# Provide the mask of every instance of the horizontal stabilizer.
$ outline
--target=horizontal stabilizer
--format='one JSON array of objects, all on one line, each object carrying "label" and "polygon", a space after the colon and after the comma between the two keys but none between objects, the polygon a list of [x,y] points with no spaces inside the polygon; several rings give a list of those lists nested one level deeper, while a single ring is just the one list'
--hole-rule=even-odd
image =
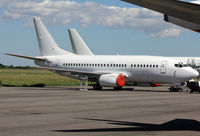
[{"label": "horizontal stabilizer", "polygon": [[25,56],[13,54],[10,54],[6,53],[5,55],[17,57],[22,58],[34,60],[38,60],[45,61],[47,60],[44,58],[35,57]]}]

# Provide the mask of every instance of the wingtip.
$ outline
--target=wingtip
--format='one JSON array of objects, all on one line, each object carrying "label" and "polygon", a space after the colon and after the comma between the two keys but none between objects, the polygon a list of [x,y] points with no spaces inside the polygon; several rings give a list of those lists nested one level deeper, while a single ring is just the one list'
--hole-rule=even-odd
[{"label": "wingtip", "polygon": [[12,54],[6,53],[2,53],[5,55],[10,55]]},{"label": "wingtip", "polygon": [[69,28],[68,31],[73,31],[77,29],[74,28]]},{"label": "wingtip", "polygon": [[36,16],[34,18],[33,16],[33,21],[41,20],[40,19],[40,17]]}]

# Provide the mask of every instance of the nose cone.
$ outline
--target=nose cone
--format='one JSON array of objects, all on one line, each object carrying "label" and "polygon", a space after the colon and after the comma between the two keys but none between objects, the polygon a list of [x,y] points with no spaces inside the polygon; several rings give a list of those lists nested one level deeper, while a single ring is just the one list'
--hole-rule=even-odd
[{"label": "nose cone", "polygon": [[178,71],[176,73],[176,79],[175,77],[177,83],[178,82],[183,82],[188,81],[192,79],[195,79],[198,75],[199,77],[199,72],[194,69],[190,67],[185,67],[183,68],[182,68]]},{"label": "nose cone", "polygon": [[195,78],[199,76],[199,72],[196,70],[194,68],[192,72],[191,70],[191,76],[193,76]]},{"label": "nose cone", "polygon": [[199,76],[199,72],[196,70],[192,68],[188,68],[190,69],[187,69],[187,77],[191,79],[193,79]]}]

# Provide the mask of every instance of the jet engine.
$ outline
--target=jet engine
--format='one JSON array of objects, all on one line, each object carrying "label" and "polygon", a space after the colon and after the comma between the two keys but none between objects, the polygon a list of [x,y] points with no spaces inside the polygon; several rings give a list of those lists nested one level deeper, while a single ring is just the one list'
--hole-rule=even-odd
[{"label": "jet engine", "polygon": [[105,87],[123,87],[125,84],[125,77],[121,74],[103,74],[105,75],[101,75],[99,79],[99,82],[100,86]]}]

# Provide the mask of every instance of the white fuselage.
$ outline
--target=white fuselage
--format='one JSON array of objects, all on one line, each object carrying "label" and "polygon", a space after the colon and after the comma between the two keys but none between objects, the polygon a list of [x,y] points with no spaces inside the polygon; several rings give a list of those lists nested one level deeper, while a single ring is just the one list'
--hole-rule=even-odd
[{"label": "white fuselage", "polygon": [[[129,56],[97,55],[92,56],[76,55],[59,55],[57,56],[48,56],[44,57],[49,60],[44,63],[36,61],[34,62],[38,65],[41,66],[58,68],[76,70],[88,72],[93,72],[106,73],[104,74],[111,73],[123,74],[126,78],[126,81],[135,82],[161,83],[184,82],[198,76],[198,72],[190,67],[178,67],[174,65],[179,63],[180,61],[175,60],[164,57],[154,56]],[[58,72],[59,74],[71,77],[79,78],[78,75],[72,75],[66,72]],[[98,80],[97,77],[87,76],[90,81]],[[58,71],[53,71],[56,72]]]}]

